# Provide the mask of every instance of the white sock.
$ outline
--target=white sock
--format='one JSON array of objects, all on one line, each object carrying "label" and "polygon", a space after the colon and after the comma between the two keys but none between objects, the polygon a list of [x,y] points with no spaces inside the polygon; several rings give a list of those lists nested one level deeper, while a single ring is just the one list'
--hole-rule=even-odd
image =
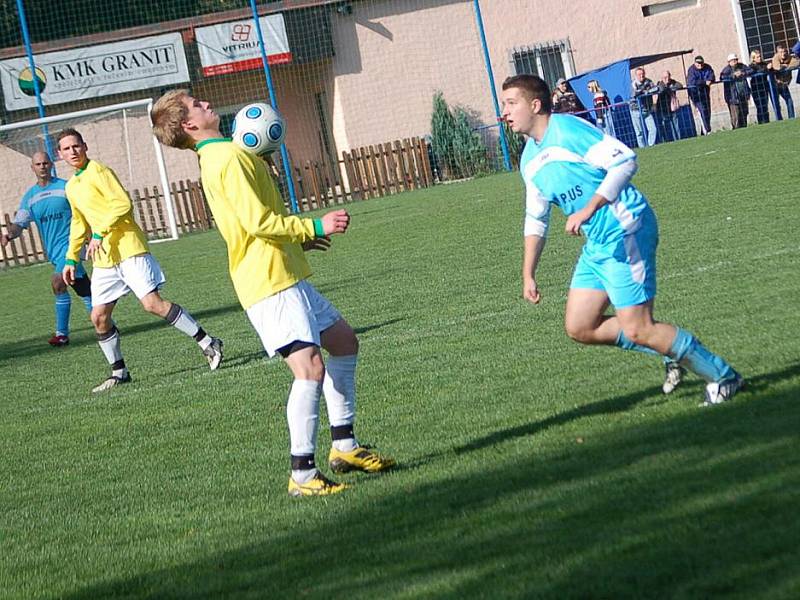
[{"label": "white sock", "polygon": [[98,342],[109,364],[112,365],[122,360],[122,357],[119,332],[115,326],[111,330],[103,334],[97,334]]},{"label": "white sock", "polygon": [[[290,451],[292,456],[313,456],[315,452],[319,415],[320,382],[311,380],[296,380],[292,384],[287,403],[287,418],[290,441]],[[292,477],[301,484],[306,476],[309,480],[316,473],[316,469],[310,469],[310,476],[307,469],[292,470]]]},{"label": "white sock", "polygon": [[294,481],[300,484],[304,484],[307,483],[313,479],[317,472],[316,468],[312,469],[304,470],[291,470],[291,476]]},{"label": "white sock", "polygon": [[[323,383],[323,388],[330,425],[334,427],[353,424],[355,419],[355,374],[357,363],[357,355],[347,355],[345,356],[329,356],[326,362],[326,371]],[[344,452],[350,451],[358,446],[355,437],[350,438],[334,440],[332,444],[338,450]]]}]

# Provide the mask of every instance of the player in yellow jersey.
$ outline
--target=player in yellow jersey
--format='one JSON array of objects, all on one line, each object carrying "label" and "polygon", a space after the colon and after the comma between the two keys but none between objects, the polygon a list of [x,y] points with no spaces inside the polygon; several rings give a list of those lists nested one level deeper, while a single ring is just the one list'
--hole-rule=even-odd
[{"label": "player in yellow jersey", "polygon": [[[175,90],[164,95],[155,104],[152,113],[155,135],[164,145],[184,149],[195,149],[199,155],[202,184],[219,232],[227,244],[230,274],[238,297],[269,355],[281,354],[295,377],[288,397],[287,410],[291,450],[291,473],[288,490],[292,496],[326,495],[342,491],[346,486],[329,480],[318,471],[314,461],[320,396],[324,394],[331,428],[332,446],[328,458],[331,469],[336,472],[358,471],[377,472],[393,467],[395,460],[380,455],[357,442],[353,429],[355,417],[355,374],[359,344],[354,331],[327,299],[305,280],[312,274],[303,252],[333,234],[345,233],[349,224],[349,215],[343,209],[328,212],[319,219],[303,218],[287,214],[281,197],[262,160],[222,137],[219,128],[219,117],[206,102],[195,99],[184,90]],[[320,346],[328,352],[327,362],[323,362]]]},{"label": "player in yellow jersey", "polygon": [[58,153],[76,171],[66,185],[67,198],[72,210],[69,244],[62,275],[67,285],[73,283],[81,249],[87,237],[92,236],[86,250],[87,258],[93,261],[91,292],[93,306],[91,316],[100,346],[112,370],[111,376],[94,388],[92,392],[100,392],[131,380],[121,352],[119,332],[110,317],[119,298],[131,291],[137,296],[145,310],[166,320],[180,331],[194,338],[200,347],[212,370],[218,367],[222,359],[222,341],[208,335],[192,316],[178,305],[161,298],[159,291],[165,280],[159,264],[149,252],[145,236],[133,217],[133,207],[129,196],[111,169],[87,156],[87,147],[81,134],[74,129],[66,129],[58,135]]}]

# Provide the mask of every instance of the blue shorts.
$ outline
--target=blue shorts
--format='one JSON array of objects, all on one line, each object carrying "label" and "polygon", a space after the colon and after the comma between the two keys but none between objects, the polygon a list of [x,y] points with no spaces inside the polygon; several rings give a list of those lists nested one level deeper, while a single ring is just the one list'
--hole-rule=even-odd
[{"label": "blue shorts", "polygon": [[611,244],[590,247],[589,243],[584,248],[575,268],[570,286],[571,289],[596,289],[605,291],[612,305],[617,309],[645,303],[653,299],[656,294],[656,250],[658,242],[658,230],[654,215],[650,213],[644,216],[641,226],[635,233],[627,235]]},{"label": "blue shorts", "polygon": [[[66,259],[64,256],[60,256],[60,257],[56,259],[51,261],[55,268],[54,274],[61,274],[65,265]],[[78,279],[88,276],[81,262],[78,262],[75,272],[75,278]]]}]

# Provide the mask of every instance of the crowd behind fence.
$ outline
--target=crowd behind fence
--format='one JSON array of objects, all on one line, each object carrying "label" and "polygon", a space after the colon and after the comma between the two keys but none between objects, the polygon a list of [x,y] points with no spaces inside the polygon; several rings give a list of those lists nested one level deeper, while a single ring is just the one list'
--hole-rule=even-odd
[{"label": "crowd behind fence", "polygon": [[711,90],[721,88],[724,92],[716,96],[722,98],[730,120],[721,127],[735,129],[745,127],[749,124],[763,124],[773,120],[794,119],[796,113],[790,89],[800,82],[800,68],[796,67],[784,71],[784,78],[788,75],[794,83],[781,84],[774,73],[741,69],[740,75],[718,79],[705,89],[697,86],[687,86],[673,79],[670,83],[660,81],[646,92],[633,97],[630,101],[604,104],[570,113],[585,118],[630,147],[646,147],[711,133],[715,130],[711,121],[711,114],[720,112],[714,102]]}]

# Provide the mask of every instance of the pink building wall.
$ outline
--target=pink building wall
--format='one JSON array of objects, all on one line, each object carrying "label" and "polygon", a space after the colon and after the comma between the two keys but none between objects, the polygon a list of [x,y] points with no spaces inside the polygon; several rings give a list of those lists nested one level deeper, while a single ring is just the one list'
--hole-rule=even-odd
[{"label": "pink building wall", "polygon": [[[449,103],[463,105],[485,124],[495,123],[472,1],[422,0],[376,0],[368,2],[353,2],[353,15],[337,17],[334,23],[335,48],[333,122],[337,145],[342,149],[430,132],[431,96],[440,89]],[[563,0],[483,0],[481,6],[496,88],[511,74],[510,60],[511,48],[569,38],[575,74],[627,57],[694,48],[684,64],[678,57],[648,66],[648,76],[656,80],[665,68],[683,82],[694,53],[700,53],[719,73],[729,52],[745,53],[733,8],[735,0],[703,0],[696,6],[644,18],[641,0],[586,0],[566,10]],[[720,96],[713,97],[715,121],[722,124],[728,113]]]}]

